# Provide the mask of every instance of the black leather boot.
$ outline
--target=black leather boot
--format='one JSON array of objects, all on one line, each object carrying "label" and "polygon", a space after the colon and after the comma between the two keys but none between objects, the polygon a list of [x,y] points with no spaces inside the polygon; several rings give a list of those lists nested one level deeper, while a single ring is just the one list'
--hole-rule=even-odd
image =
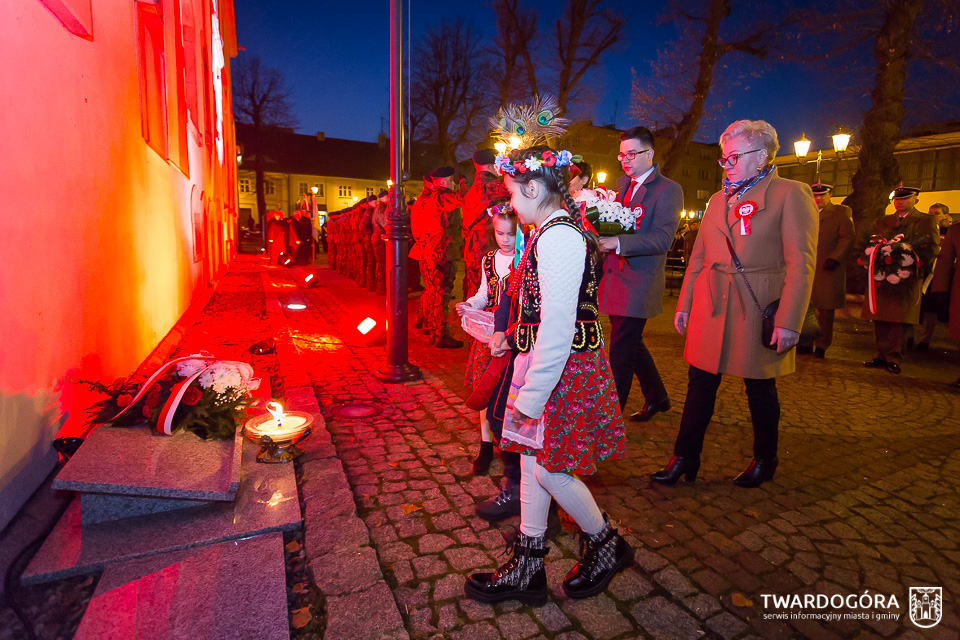
[{"label": "black leather boot", "polygon": [[580,599],[597,595],[605,589],[614,576],[628,566],[633,560],[634,551],[630,546],[609,523],[608,517],[604,515],[604,528],[598,533],[592,536],[580,532],[580,550],[581,560],[565,577],[563,587],[565,593],[572,599]]},{"label": "black leather boot", "polygon": [[519,532],[512,544],[512,558],[493,573],[477,573],[470,576],[465,583],[465,594],[472,599],[485,603],[491,604],[509,600],[515,600],[534,606],[543,606],[547,601],[547,590],[544,558],[548,552],[544,536],[531,537]]},{"label": "black leather boot", "polygon": [[477,516],[490,522],[502,520],[514,516],[520,515],[520,485],[506,478],[498,495],[477,505],[476,510]]},{"label": "black leather boot", "polygon": [[681,476],[685,476],[686,482],[694,482],[697,476],[700,465],[699,457],[687,456],[678,456],[674,455],[671,459],[667,466],[651,475],[651,479],[658,483],[671,486],[677,482]]},{"label": "black leather boot", "polygon": [[778,458],[770,458],[768,459],[754,459],[746,470],[739,474],[734,480],[735,485],[746,488],[753,488],[758,487],[764,482],[772,479],[778,465]]},{"label": "black leather boot", "polygon": [[481,441],[479,452],[472,462],[473,475],[487,475],[490,465],[493,459],[493,442],[489,442]]}]

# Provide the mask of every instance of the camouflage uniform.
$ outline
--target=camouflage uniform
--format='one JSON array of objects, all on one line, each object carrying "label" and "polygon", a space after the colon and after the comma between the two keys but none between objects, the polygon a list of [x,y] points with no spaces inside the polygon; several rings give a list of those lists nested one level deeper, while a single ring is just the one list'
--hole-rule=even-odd
[{"label": "camouflage uniform", "polygon": [[455,274],[455,261],[461,253],[462,199],[458,193],[443,186],[434,190],[423,202],[424,234],[425,238],[421,260],[426,265],[425,274],[428,279],[426,284],[429,294],[426,321],[432,344],[442,343],[450,340],[448,320],[448,308],[451,301]]}]

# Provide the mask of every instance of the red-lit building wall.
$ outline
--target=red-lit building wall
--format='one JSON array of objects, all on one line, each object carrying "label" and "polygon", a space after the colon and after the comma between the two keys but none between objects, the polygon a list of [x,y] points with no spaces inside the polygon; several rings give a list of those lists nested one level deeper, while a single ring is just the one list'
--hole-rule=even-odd
[{"label": "red-lit building wall", "polygon": [[56,458],[49,444],[58,432],[81,429],[83,407],[89,400],[69,379],[113,380],[134,371],[231,260],[236,242],[236,157],[231,103],[229,62],[237,52],[232,0],[5,0],[0,3],[0,181],[0,261],[0,529],[51,470]]}]

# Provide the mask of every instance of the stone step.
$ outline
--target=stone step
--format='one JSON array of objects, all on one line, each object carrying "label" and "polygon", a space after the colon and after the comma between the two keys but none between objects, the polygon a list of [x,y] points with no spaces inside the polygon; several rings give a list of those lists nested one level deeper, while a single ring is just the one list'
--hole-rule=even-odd
[{"label": "stone step", "polygon": [[179,431],[170,436],[153,433],[146,425],[127,427],[98,427],[90,433],[83,444],[58,475],[53,484],[54,489],[117,496],[138,496],[154,499],[147,502],[160,506],[164,500],[230,501],[234,499],[240,480],[242,429],[230,440],[203,440],[191,432]]},{"label": "stone step", "polygon": [[201,548],[158,555],[113,565],[105,570],[77,630],[74,640],[228,640],[285,640],[289,638],[289,629],[282,533],[271,533],[256,537],[221,543]]},{"label": "stone step", "polygon": [[241,466],[240,483],[234,502],[213,502],[193,508],[162,512],[93,524],[83,524],[81,520],[81,502],[79,497],[73,501],[24,572],[22,579],[23,584],[34,584],[62,578],[99,572],[111,564],[171,551],[186,549],[273,531],[284,531],[298,528],[302,523],[293,464],[262,464],[256,462],[257,446],[248,441],[242,443],[243,462]]}]

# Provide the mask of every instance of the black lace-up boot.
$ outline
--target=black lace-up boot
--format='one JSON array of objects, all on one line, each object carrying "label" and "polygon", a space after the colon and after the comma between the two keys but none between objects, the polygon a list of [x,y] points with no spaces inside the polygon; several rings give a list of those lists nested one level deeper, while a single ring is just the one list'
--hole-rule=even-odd
[{"label": "black lace-up boot", "polygon": [[563,588],[566,594],[573,599],[580,599],[597,595],[605,589],[613,577],[632,562],[634,553],[632,548],[609,523],[608,517],[604,515],[604,528],[595,535],[591,536],[581,532],[580,537],[580,549],[581,561],[565,576]]},{"label": "black lace-up boot", "polygon": [[502,520],[514,516],[520,515],[520,484],[505,478],[499,494],[493,498],[484,501],[477,505],[476,510],[477,516],[490,522]]},{"label": "black lace-up boot", "polygon": [[508,542],[507,550],[512,548],[512,558],[493,573],[477,573],[470,576],[465,584],[465,592],[468,597],[481,602],[491,604],[509,600],[515,600],[534,606],[543,606],[547,601],[547,590],[544,558],[548,552],[544,536],[531,537],[519,532],[515,538]]}]

